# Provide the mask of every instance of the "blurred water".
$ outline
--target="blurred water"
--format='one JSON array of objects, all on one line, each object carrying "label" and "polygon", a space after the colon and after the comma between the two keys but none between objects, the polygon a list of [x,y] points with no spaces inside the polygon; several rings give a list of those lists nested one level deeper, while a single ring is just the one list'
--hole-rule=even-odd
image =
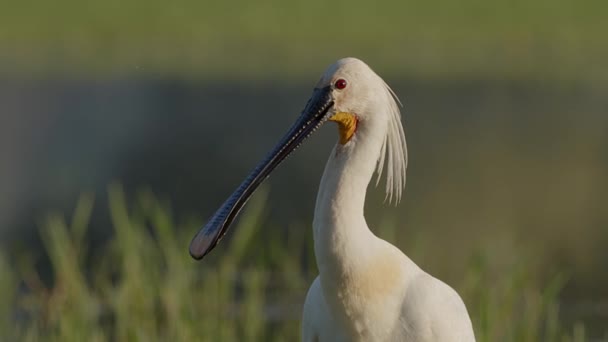
[{"label": "blurred water", "polygon": [[[36,243],[36,223],[50,208],[70,212],[80,191],[95,191],[99,200],[93,225],[97,238],[108,234],[104,206],[106,185],[115,179],[123,183],[130,194],[144,186],[171,202],[177,217],[193,215],[203,220],[218,206],[262,156],[271,148],[298,115],[311,91],[312,84],[254,83],[212,83],[151,79],[129,79],[105,81],[67,80],[30,81],[0,80],[0,165],[0,235],[3,246]],[[398,209],[381,209],[381,194],[374,190],[368,204],[370,222],[380,222],[387,212],[397,216],[407,231],[426,230],[436,233],[445,243],[439,254],[453,257],[456,241],[466,256],[477,243],[497,243],[505,234],[530,243],[551,246],[551,252],[563,256],[562,264],[575,265],[577,281],[569,285],[574,296],[590,291],[608,298],[608,290],[595,280],[597,269],[607,270],[608,214],[605,208],[608,198],[608,99],[603,88],[486,81],[412,82],[388,80],[404,103],[410,160],[405,201]],[[318,181],[335,136],[333,127],[325,127],[271,176],[270,215],[273,226],[284,227],[294,222],[310,224]],[[439,261],[429,267],[441,267]]]}]

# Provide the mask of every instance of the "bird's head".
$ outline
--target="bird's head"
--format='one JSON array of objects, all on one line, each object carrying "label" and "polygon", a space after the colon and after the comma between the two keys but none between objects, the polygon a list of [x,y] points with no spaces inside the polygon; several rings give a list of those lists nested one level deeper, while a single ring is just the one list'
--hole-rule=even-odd
[{"label": "bird's head", "polygon": [[326,121],[335,121],[339,128],[339,144],[353,146],[361,139],[377,139],[381,148],[378,154],[377,169],[379,178],[386,163],[386,193],[389,200],[399,201],[405,181],[405,172],[407,161],[407,151],[397,98],[383,80],[363,62],[355,58],[345,58],[337,61],[328,68],[314,88],[313,93],[300,116],[292,127],[270,153],[252,172],[216,212],[192,240],[189,253],[198,260],[211,251],[224,235],[233,220],[256,189],[284,159]]},{"label": "bird's head", "polygon": [[382,79],[363,62],[355,58],[343,58],[329,66],[316,85],[314,92],[309,104],[314,106],[314,101],[325,101],[331,103],[324,119],[338,123],[340,130],[340,144],[347,144],[355,135],[360,121],[383,125],[389,122],[390,113],[398,109],[392,94]]},{"label": "bird's head", "polygon": [[379,181],[385,164],[387,165],[386,174],[387,179],[386,188],[387,198],[396,202],[400,200],[405,181],[405,173],[407,165],[407,150],[404,131],[401,122],[401,116],[399,108],[401,104],[394,93],[381,77],[376,74],[367,64],[357,58],[343,58],[329,66],[315,87],[314,94],[309,103],[310,107],[324,107],[314,104],[315,100],[330,104],[323,120],[336,121],[339,129],[339,143],[343,145],[351,144],[356,145],[357,141],[373,139],[381,143],[381,150],[378,155],[377,172]]}]

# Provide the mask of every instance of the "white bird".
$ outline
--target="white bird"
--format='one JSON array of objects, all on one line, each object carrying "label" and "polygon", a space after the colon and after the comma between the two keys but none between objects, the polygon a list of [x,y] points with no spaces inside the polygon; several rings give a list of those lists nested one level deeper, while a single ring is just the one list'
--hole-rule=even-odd
[{"label": "white bird", "polygon": [[374,235],[368,227],[363,213],[367,187],[376,170],[379,178],[386,168],[386,194],[389,201],[399,202],[404,187],[407,162],[407,148],[397,98],[384,81],[363,62],[355,58],[344,58],[331,65],[318,82],[312,96],[298,120],[267,158],[262,161],[192,240],[189,253],[198,260],[210,251],[224,235],[231,222],[257,187],[283,159],[325,121],[335,121],[339,126],[339,139],[331,153],[321,180],[316,202],[313,224],[314,248],[319,274],[309,289],[303,311],[302,340],[306,342],[341,341],[412,341],[469,342],[475,339],[470,319],[463,301],[452,288],[425,272],[397,248]]}]

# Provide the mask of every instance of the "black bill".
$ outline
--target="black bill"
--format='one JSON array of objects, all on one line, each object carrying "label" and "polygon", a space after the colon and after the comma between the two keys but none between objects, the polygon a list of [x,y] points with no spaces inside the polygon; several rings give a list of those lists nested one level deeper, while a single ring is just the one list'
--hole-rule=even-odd
[{"label": "black bill", "polygon": [[330,87],[320,88],[315,90],[301,115],[296,122],[271,152],[245,179],[240,185],[192,239],[189,250],[191,255],[194,259],[201,259],[212,250],[226,233],[230,225],[245,204],[258,187],[283,160],[292,152],[323,123],[327,120],[327,113],[334,104],[330,94]]}]

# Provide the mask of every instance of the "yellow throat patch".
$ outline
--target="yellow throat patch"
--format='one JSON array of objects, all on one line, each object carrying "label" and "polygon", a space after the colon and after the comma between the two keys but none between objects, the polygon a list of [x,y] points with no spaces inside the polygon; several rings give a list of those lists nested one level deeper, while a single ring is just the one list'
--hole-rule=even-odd
[{"label": "yellow throat patch", "polygon": [[337,123],[339,128],[340,142],[343,145],[347,143],[352,137],[357,129],[358,121],[357,117],[353,114],[345,112],[338,112],[328,119]]}]

